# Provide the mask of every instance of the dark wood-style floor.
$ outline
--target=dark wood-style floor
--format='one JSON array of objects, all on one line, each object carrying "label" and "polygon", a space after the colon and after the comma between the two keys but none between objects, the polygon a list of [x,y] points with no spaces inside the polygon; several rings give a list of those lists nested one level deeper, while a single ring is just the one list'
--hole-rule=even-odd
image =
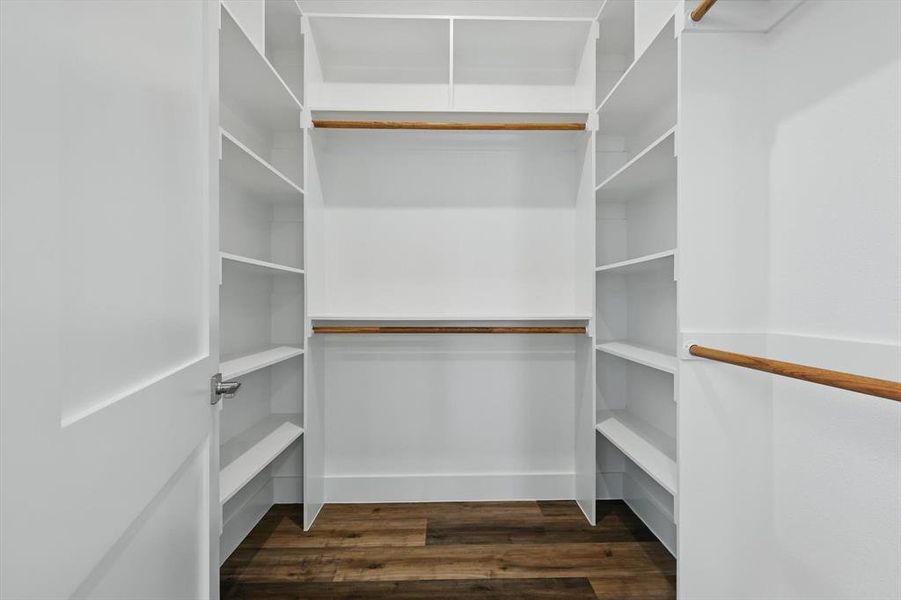
[{"label": "dark wood-style floor", "polygon": [[622,501],[598,501],[598,526],[590,527],[573,501],[553,502],[516,502],[325,505],[311,532],[302,532],[302,505],[275,505],[220,569],[222,599],[417,599],[622,599],[660,600],[675,598],[675,560]]}]

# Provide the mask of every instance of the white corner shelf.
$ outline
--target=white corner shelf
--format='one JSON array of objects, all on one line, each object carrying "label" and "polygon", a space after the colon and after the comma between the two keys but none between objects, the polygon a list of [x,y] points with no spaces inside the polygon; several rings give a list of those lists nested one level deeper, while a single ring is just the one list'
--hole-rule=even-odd
[{"label": "white corner shelf", "polygon": [[624,411],[612,411],[603,415],[596,427],[597,431],[601,434],[669,493],[675,496],[677,492],[677,462],[672,458],[675,454],[675,441],[664,433],[640,421]]},{"label": "white corner shelf", "polygon": [[305,270],[298,268],[279,264],[225,252],[220,252],[220,256],[223,261],[229,261],[240,264],[279,273],[287,273],[303,275]]},{"label": "white corner shelf", "polygon": [[611,123],[616,131],[626,131],[640,129],[643,120],[657,108],[669,102],[673,102],[677,95],[677,47],[674,24],[674,17],[671,17],[646,49],[629,67],[600,104],[597,109],[601,130],[607,130],[606,124]]},{"label": "white corner shelf", "polygon": [[250,149],[229,132],[220,128],[221,144],[221,172],[224,178],[262,198],[284,203],[297,202],[303,197],[303,189]]},{"label": "white corner shelf", "polygon": [[620,274],[633,274],[649,270],[656,267],[655,262],[675,256],[676,250],[671,249],[623,261],[603,265],[596,268],[596,272],[600,273],[613,272]]},{"label": "white corner shelf", "polygon": [[293,120],[296,127],[300,130],[300,114],[303,106],[267,58],[251,41],[225,4],[221,4],[220,43],[220,92],[223,102],[230,106],[238,108],[255,122],[277,129],[283,128],[287,120]]},{"label": "white corner shelf", "polygon": [[219,479],[220,503],[224,504],[257,475],[304,433],[299,415],[293,414],[274,414],[267,417],[222,445],[220,449],[220,464],[225,465],[220,470]]},{"label": "white corner shelf", "polygon": [[673,127],[632,158],[600,183],[596,188],[596,198],[600,201],[619,201],[633,197],[642,191],[654,187],[663,181],[671,181],[675,186],[676,176],[675,137],[676,128]]},{"label": "white corner shelf", "polygon": [[298,347],[288,346],[277,346],[260,351],[236,356],[221,361],[219,369],[224,380],[231,379],[257,371],[303,354],[304,350]]},{"label": "white corner shelf", "polygon": [[659,351],[633,344],[622,342],[608,342],[595,346],[598,351],[655,369],[673,374],[678,373],[678,358],[674,355],[669,355]]}]

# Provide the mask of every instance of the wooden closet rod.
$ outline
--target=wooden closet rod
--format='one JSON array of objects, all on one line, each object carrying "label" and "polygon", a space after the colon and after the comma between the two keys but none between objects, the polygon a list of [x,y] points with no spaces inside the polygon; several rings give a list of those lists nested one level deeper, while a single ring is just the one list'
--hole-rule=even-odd
[{"label": "wooden closet rod", "polygon": [[585,326],[426,326],[313,326],[313,332],[317,334],[576,334],[583,335],[587,332]]},{"label": "wooden closet rod", "polygon": [[695,8],[691,13],[691,17],[693,21],[697,22],[701,21],[706,14],[710,9],[716,2],[718,0],[702,0]]},{"label": "wooden closet rod", "polygon": [[692,344],[688,349],[691,355],[765,372],[856,392],[901,402],[901,383],[897,382],[781,361],[720,350]]},{"label": "wooden closet rod", "polygon": [[418,130],[476,130],[480,131],[503,130],[510,131],[514,130],[555,131],[585,131],[585,123],[572,122],[566,123],[542,122],[438,122],[416,121],[384,121],[370,120],[366,121],[348,120],[326,120],[314,119],[313,123],[316,128],[359,129],[395,129]]}]

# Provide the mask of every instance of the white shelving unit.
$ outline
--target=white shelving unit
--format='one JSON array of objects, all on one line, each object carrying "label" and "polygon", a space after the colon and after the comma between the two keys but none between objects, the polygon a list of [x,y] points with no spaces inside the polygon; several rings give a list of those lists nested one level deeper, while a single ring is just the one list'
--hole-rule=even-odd
[{"label": "white shelving unit", "polygon": [[[675,509],[678,486],[676,452],[678,399],[675,384],[679,370],[676,348],[678,325],[677,303],[678,245],[676,236],[677,194],[677,80],[678,42],[674,15],[668,19],[646,48],[635,53],[638,42],[631,33],[637,11],[636,2],[609,0],[599,13],[598,63],[613,66],[598,79],[598,129],[595,135],[595,172],[596,246],[595,250],[596,428],[598,434],[598,476],[603,488],[621,496],[675,555],[676,547]],[[630,51],[635,61],[619,70]]]},{"label": "white shelving unit", "polygon": [[302,497],[301,443],[303,430],[304,310],[304,132],[301,127],[304,55],[301,11],[294,0],[256,0],[238,5],[229,1],[221,5],[220,52],[220,286],[220,371],[224,380],[237,379],[243,384],[236,396],[219,402],[219,494],[222,511],[220,558],[223,562],[274,502],[298,502]]}]

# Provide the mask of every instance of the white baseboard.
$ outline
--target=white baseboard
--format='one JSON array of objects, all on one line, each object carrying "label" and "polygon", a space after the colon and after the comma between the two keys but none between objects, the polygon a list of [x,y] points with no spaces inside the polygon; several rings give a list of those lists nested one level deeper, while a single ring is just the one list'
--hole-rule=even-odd
[{"label": "white baseboard", "polygon": [[275,504],[298,504],[303,502],[303,476],[273,476],[273,498]]},{"label": "white baseboard", "polygon": [[622,499],[623,495],[623,472],[598,472],[596,475],[596,499],[600,500],[617,499]]},{"label": "white baseboard", "polygon": [[325,503],[413,502],[549,500],[574,499],[574,472],[559,473],[464,474],[430,475],[425,474],[403,475],[325,476]]}]

